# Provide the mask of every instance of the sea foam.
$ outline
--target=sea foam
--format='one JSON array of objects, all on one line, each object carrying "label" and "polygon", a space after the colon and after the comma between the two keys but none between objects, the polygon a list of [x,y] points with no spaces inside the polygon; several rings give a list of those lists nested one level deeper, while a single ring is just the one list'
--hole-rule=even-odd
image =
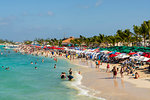
[{"label": "sea foam", "polygon": [[79,72],[76,72],[74,73],[75,81],[73,81],[71,82],[71,86],[72,86],[78,90],[78,95],[82,95],[97,99],[102,100],[106,100],[103,98],[94,96],[99,93],[101,92],[97,91],[93,90],[95,89],[91,89],[83,85],[82,85],[81,81],[83,76],[80,74],[77,73]]}]

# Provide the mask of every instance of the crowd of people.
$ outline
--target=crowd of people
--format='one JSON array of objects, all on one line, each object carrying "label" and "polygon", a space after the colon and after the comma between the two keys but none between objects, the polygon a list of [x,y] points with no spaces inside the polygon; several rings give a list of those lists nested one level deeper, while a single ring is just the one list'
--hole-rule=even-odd
[{"label": "crowd of people", "polygon": [[[136,63],[130,59],[116,59],[118,58],[105,59],[102,57],[101,56],[98,60],[98,58],[94,58],[95,62],[95,64],[96,68],[101,69],[101,66],[103,66],[103,63],[106,63],[106,72],[108,73],[112,72],[113,74],[113,78],[117,78],[118,73],[120,73],[121,78],[123,78],[125,74],[128,75],[130,74],[131,75],[136,79],[138,79],[140,76],[136,70],[137,69],[137,65],[135,65],[139,63]],[[52,57],[50,58],[54,57],[54,59],[57,63],[57,57],[55,56],[62,56],[70,60],[75,59],[85,58],[86,61],[90,60],[94,60],[92,58],[92,56],[84,54],[85,53],[79,54],[75,53],[77,52],[72,52],[64,50],[48,50],[36,48],[29,46],[25,45],[21,45],[23,46],[20,46],[18,50],[14,50],[17,52],[21,52],[22,54],[26,53],[24,54],[29,54],[37,56],[41,56],[40,55],[47,57]],[[64,72],[62,72],[61,77],[64,79],[66,76],[66,73]],[[113,63],[117,63],[121,65],[121,67],[117,65],[118,66],[114,66],[110,65]],[[72,77],[72,75],[70,72],[69,75],[66,77],[68,77],[70,81],[70,78],[69,77]],[[55,63],[54,68],[56,68],[56,64]],[[42,62],[44,62],[44,59],[42,59]],[[149,66],[149,70],[150,72],[150,68]],[[141,65],[143,64],[141,63],[140,63]]]}]

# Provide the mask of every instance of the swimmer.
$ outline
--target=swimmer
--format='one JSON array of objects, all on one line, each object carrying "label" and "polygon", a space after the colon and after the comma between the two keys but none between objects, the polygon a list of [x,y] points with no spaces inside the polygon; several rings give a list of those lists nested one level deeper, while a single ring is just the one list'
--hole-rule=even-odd
[{"label": "swimmer", "polygon": [[69,76],[68,74],[68,80],[71,81],[72,81],[74,77],[70,74]]},{"label": "swimmer", "polygon": [[56,57],[56,61],[57,63],[57,59]]},{"label": "swimmer", "polygon": [[37,64],[37,62],[34,63]]},{"label": "swimmer", "polygon": [[42,59],[42,62],[44,62],[44,59]]},{"label": "swimmer", "polygon": [[4,66],[1,67],[4,68]]},{"label": "swimmer", "polygon": [[80,70],[78,73],[79,74],[81,74]]},{"label": "swimmer", "polygon": [[56,64],[55,63],[54,68],[56,68]]},{"label": "swimmer", "polygon": [[62,72],[61,77],[61,79],[66,79],[66,73],[64,72]]},{"label": "swimmer", "polygon": [[34,68],[37,69],[37,67]]},{"label": "swimmer", "polygon": [[32,60],[31,63],[32,64],[33,64]]},{"label": "swimmer", "polygon": [[8,70],[9,70],[9,66],[8,68],[5,69]]}]

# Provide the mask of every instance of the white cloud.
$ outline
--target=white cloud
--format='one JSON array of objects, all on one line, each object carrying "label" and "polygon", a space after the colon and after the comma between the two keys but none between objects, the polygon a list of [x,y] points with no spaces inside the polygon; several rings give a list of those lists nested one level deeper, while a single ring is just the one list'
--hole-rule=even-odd
[{"label": "white cloud", "polygon": [[97,7],[101,5],[102,4],[102,0],[98,0],[95,5]]},{"label": "white cloud", "polygon": [[47,11],[49,12],[47,13],[49,16],[53,16],[55,14],[51,11]]}]

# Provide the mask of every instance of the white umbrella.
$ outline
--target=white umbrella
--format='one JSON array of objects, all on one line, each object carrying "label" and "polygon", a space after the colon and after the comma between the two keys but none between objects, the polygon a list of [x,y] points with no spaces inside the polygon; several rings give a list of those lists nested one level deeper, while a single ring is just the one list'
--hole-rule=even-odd
[{"label": "white umbrella", "polygon": [[140,58],[140,56],[133,56],[129,58],[133,59],[137,59],[136,60]]},{"label": "white umbrella", "polygon": [[142,61],[145,57],[144,56],[140,56],[137,60]]},{"label": "white umbrella", "polygon": [[144,61],[148,61],[150,58],[149,58],[142,56],[137,60]]},{"label": "white umbrella", "polygon": [[130,56],[128,55],[123,55],[122,58],[128,58]]}]

